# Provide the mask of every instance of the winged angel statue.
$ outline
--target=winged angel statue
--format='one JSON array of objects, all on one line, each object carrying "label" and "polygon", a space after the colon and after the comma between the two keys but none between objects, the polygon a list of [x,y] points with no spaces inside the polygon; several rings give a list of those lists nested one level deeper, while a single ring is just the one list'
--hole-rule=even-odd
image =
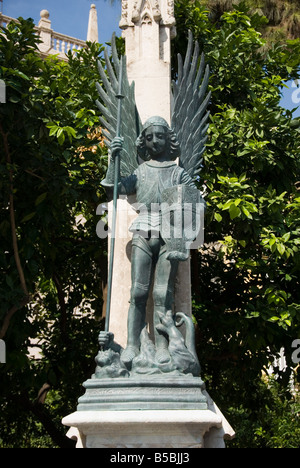
[{"label": "winged angel statue", "polygon": [[[152,280],[154,278],[153,294],[154,310],[153,320],[155,335],[153,362],[160,369],[174,369],[175,352],[171,351],[173,340],[179,342],[177,325],[172,318],[175,282],[179,262],[187,260],[189,253],[189,246],[197,236],[198,226],[196,204],[205,204],[195,183],[202,166],[202,156],[207,138],[210,93],[207,92],[209,73],[209,68],[205,65],[203,53],[200,59],[199,47],[190,33],[187,54],[184,62],[179,54],[178,59],[178,79],[173,84],[173,105],[171,128],[161,116],[153,116],[143,124],[136,109],[134,83],[129,84],[124,57],[120,60],[117,54],[114,37],[112,41],[112,64],[106,51],[105,57],[107,74],[99,61],[99,71],[104,86],[97,85],[101,102],[97,100],[97,105],[103,117],[100,118],[110,155],[110,162],[106,176],[102,184],[108,189],[114,187],[116,170],[115,164],[116,154],[120,154],[120,167],[118,177],[118,194],[135,194],[139,205],[138,216],[129,229],[133,234],[131,264],[132,285],[128,318],[128,340],[126,348],[121,352],[121,362],[130,370],[141,352],[141,337],[145,326],[146,306]],[[192,343],[183,343],[180,353],[183,361],[190,354],[192,365],[198,369]],[[120,84],[122,89],[122,120],[118,135],[117,127],[118,119],[118,101],[120,97]],[[190,364],[184,368],[190,371]]]}]

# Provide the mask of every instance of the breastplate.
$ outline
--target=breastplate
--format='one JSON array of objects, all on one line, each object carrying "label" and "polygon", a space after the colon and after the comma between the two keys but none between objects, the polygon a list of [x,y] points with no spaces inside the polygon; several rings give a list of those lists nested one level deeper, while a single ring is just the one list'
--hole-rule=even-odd
[{"label": "breastplate", "polygon": [[161,196],[164,190],[180,183],[180,178],[181,170],[175,162],[157,163],[151,161],[143,164],[139,167],[137,190],[137,201],[150,209],[151,204],[161,204]]}]

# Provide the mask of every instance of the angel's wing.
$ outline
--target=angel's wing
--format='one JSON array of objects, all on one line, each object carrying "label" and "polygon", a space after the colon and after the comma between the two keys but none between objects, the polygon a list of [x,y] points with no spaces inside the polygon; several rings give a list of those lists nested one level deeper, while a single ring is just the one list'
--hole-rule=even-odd
[{"label": "angel's wing", "polygon": [[189,32],[189,39],[187,52],[184,64],[180,55],[178,55],[178,78],[177,82],[173,82],[173,89],[174,105],[172,115],[172,127],[176,133],[180,142],[181,147],[180,166],[184,168],[189,175],[194,179],[201,170],[203,160],[202,155],[205,149],[205,145],[207,137],[209,111],[207,109],[211,96],[211,92],[207,93],[209,74],[210,74],[208,64],[206,67],[203,53],[198,68],[199,56],[199,46],[197,41],[193,51],[193,37],[191,32]]},{"label": "angel's wing", "polygon": [[102,114],[99,118],[102,126],[106,144],[109,148],[112,140],[116,136],[117,126],[117,117],[119,85],[120,67],[123,66],[122,81],[122,95],[125,97],[122,100],[122,118],[120,134],[124,139],[124,145],[121,158],[121,164],[120,171],[123,178],[133,173],[138,166],[136,140],[140,133],[141,121],[136,107],[135,98],[134,83],[129,84],[126,66],[126,59],[120,60],[118,56],[115,39],[115,35],[113,35],[111,44],[112,56],[112,64],[106,48],[104,53],[106,68],[106,72],[99,60],[98,67],[103,86],[96,82],[98,93],[102,102],[96,101],[97,106]]}]

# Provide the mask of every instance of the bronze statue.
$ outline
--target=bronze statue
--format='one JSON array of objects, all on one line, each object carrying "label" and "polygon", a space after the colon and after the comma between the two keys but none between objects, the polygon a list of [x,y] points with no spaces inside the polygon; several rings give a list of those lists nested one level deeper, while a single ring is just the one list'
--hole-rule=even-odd
[{"label": "bronze statue", "polygon": [[[106,108],[98,100],[97,104],[103,115],[102,122],[110,151],[110,163],[103,185],[108,189],[115,187],[117,194],[136,194],[139,214],[129,230],[133,233],[132,244],[131,269],[132,282],[128,320],[128,339],[126,348],[120,351],[120,366],[132,371],[139,367],[145,356],[145,342],[147,342],[148,356],[148,369],[152,374],[154,368],[159,372],[174,372],[199,374],[200,368],[196,354],[189,349],[194,347],[185,343],[177,327],[176,319],[183,320],[182,316],[173,317],[173,309],[175,281],[179,262],[189,258],[189,246],[199,231],[196,206],[204,202],[194,182],[201,168],[201,157],[205,148],[208,114],[207,108],[211,94],[206,95],[209,73],[208,66],[205,70],[203,55],[198,69],[199,52],[197,43],[193,54],[191,36],[184,67],[179,57],[178,81],[173,83],[174,103],[171,128],[163,118],[155,115],[142,125],[135,105],[134,84],[129,85],[126,70],[126,63],[118,59],[114,43],[112,48],[114,69],[106,56],[109,80],[99,62],[99,69],[105,89],[98,85],[99,95]],[[154,307],[153,318],[155,341],[151,347],[145,338],[146,305],[149,295],[152,278],[154,278],[153,297]],[[100,336],[100,344],[106,349],[110,347],[113,340],[107,328]],[[191,217],[188,228],[183,224],[185,205],[190,207]],[[120,122],[120,105],[123,106],[123,118]],[[192,319],[185,317],[187,322]]]}]

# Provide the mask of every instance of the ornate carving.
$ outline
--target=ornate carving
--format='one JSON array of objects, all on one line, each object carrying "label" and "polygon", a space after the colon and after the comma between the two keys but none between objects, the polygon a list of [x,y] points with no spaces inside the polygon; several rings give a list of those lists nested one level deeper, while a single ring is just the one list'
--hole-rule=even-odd
[{"label": "ornate carving", "polygon": [[168,24],[175,24],[174,9],[174,0],[167,0],[167,6]]},{"label": "ornate carving", "polygon": [[129,26],[128,15],[128,0],[122,0],[122,8],[121,19],[119,25],[119,26],[121,29],[126,27]]},{"label": "ornate carving", "polygon": [[152,20],[148,13],[149,12],[146,12],[143,17],[141,23],[143,24],[150,25],[152,24]]},{"label": "ornate carving", "polygon": [[159,3],[158,0],[152,0],[153,8],[153,14],[154,18],[156,21],[160,21],[162,18],[162,16]]},{"label": "ornate carving", "polygon": [[143,0],[136,0],[133,6],[132,14],[131,18],[133,23],[135,23],[139,21],[140,17],[141,9]]},{"label": "ornate carving", "polygon": [[[130,26],[132,27],[139,24],[150,24],[150,19],[164,26],[171,27],[173,32],[175,26],[174,7],[174,0],[167,0],[166,6],[161,0],[122,0],[122,10],[120,23],[119,25],[121,29],[125,29]],[[149,16],[145,17],[145,12],[147,12]]]}]

